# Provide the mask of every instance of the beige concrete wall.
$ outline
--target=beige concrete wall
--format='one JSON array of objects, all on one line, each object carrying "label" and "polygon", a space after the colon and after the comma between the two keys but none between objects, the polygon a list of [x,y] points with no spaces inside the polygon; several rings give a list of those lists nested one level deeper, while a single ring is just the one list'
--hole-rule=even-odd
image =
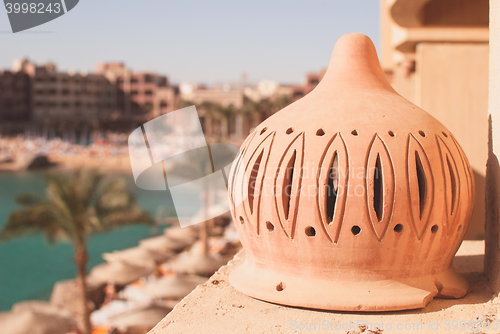
[{"label": "beige concrete wall", "polygon": [[390,81],[391,86],[402,96],[411,102],[415,103],[415,72],[408,72],[405,68],[406,63],[403,63],[398,66],[395,66],[394,68],[392,77]]},{"label": "beige concrete wall", "polygon": [[380,33],[381,47],[379,56],[382,68],[387,69],[392,68],[393,64],[393,57],[392,36],[392,25],[394,24],[390,15],[390,8],[388,4],[390,0],[380,0]]},{"label": "beige concrete wall", "polygon": [[474,171],[476,183],[476,198],[473,216],[466,238],[476,238],[484,234],[484,191],[487,154],[488,126],[488,44],[484,43],[419,43],[417,47],[415,81],[415,103],[434,116],[441,122],[453,133],[464,150]]},{"label": "beige concrete wall", "polygon": [[500,292],[500,167],[498,157],[500,153],[500,0],[490,0],[490,48],[489,71],[489,115],[490,119],[489,128],[488,158],[486,180],[486,223],[485,246],[485,270],[497,294]]}]

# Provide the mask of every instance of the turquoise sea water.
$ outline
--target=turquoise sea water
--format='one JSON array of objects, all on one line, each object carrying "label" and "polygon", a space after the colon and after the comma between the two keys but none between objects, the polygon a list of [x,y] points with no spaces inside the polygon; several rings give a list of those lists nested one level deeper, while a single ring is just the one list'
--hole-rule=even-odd
[{"label": "turquoise sea water", "polygon": [[[76,274],[76,270],[73,260],[73,249],[70,244],[62,243],[51,246],[45,241],[41,235],[36,235],[8,241],[0,244],[0,311],[8,310],[15,302],[32,299],[43,299],[48,300],[54,283],[59,280],[74,278]],[[16,208],[15,197],[22,193],[32,193],[45,195],[44,172],[26,172],[24,173],[0,173],[0,228],[4,225],[9,213]],[[102,253],[136,246],[139,240],[161,233],[161,230],[142,226],[130,226],[93,237],[88,244],[89,258],[89,268],[104,261],[101,257]],[[175,214],[169,192],[156,192],[139,190],[134,185],[132,176],[124,176],[130,181],[131,187],[137,196],[138,203],[145,209],[155,216],[166,209]]]}]

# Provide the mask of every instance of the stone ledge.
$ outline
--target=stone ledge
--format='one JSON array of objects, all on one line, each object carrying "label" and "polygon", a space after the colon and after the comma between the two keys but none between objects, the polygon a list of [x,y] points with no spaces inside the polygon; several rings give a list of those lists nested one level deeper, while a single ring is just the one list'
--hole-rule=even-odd
[{"label": "stone ledge", "polygon": [[[500,324],[491,323],[489,328],[469,328],[453,330],[453,321],[476,321],[496,318],[498,311],[498,300],[494,300],[492,291],[482,273],[483,267],[484,241],[465,241],[460,248],[454,261],[454,267],[466,278],[470,285],[470,291],[467,296],[461,299],[434,299],[423,309],[395,312],[373,313],[352,313],[303,309],[278,305],[254,299],[235,291],[228,281],[228,274],[245,260],[244,251],[240,251],[230,262],[211,277],[207,283],[199,286],[179,303],[149,334],[200,333],[302,333],[321,332],[334,333],[361,332],[357,327],[357,322],[361,321],[375,325],[383,323],[383,334],[392,333],[500,333]],[[408,330],[395,328],[398,324],[408,326]],[[388,328],[388,324],[392,326],[392,330]],[[367,329],[364,333],[371,333]],[[302,331],[298,328],[303,325]]]},{"label": "stone ledge", "polygon": [[393,45],[397,51],[405,53],[414,53],[418,44],[423,42],[432,43],[485,43],[487,44],[489,40],[489,27],[473,27],[459,28],[437,27],[424,27],[422,28],[415,28],[399,29],[393,41]]}]

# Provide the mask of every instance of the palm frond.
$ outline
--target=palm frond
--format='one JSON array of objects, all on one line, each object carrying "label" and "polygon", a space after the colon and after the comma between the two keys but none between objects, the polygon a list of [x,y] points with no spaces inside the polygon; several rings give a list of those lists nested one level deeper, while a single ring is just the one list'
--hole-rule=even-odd
[{"label": "palm frond", "polygon": [[41,232],[45,234],[49,242],[54,242],[57,238],[63,236],[70,238],[65,231],[60,229],[57,221],[54,217],[54,212],[47,207],[43,208],[43,204],[30,209],[20,209],[15,211],[10,214],[7,222],[0,232],[0,240],[7,240],[7,239],[29,235],[37,234]]},{"label": "palm frond", "polygon": [[46,239],[53,244],[58,240],[66,240],[71,242],[75,245],[84,240],[86,235],[93,235],[123,225],[138,223],[153,224],[154,221],[149,214],[137,206],[134,195],[127,188],[127,184],[123,178],[104,179],[103,175],[96,171],[81,170],[71,173],[46,174],[47,191],[48,199],[44,200],[28,194],[20,195],[17,201],[22,207],[12,212],[5,226],[0,231],[0,241],[15,237],[39,233],[43,233]]},{"label": "palm frond", "polygon": [[77,182],[75,190],[77,196],[79,200],[79,204],[84,208],[90,206],[96,194],[98,188],[103,178],[103,174],[95,170],[81,170],[77,172]]},{"label": "palm frond", "polygon": [[16,197],[15,200],[17,204],[28,207],[33,206],[37,204],[42,200],[40,196],[39,196],[35,194],[24,193],[26,194],[21,194]]},{"label": "palm frond", "polygon": [[102,223],[104,227],[108,230],[114,228],[120,227],[121,226],[135,224],[139,223],[147,225],[154,225],[155,221],[149,214],[138,208],[132,208],[128,210],[122,210],[109,213],[101,218]]}]

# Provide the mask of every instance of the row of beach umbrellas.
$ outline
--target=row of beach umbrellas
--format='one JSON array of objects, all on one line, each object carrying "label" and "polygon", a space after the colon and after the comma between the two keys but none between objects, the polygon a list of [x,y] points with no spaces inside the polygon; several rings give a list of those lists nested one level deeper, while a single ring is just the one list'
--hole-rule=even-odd
[{"label": "row of beach umbrellas", "polygon": [[77,324],[71,313],[56,307],[47,302],[37,301],[31,301],[27,302],[22,302],[15,304],[10,312],[0,312],[0,333],[11,334],[65,334],[76,329]]},{"label": "row of beach umbrellas", "polygon": [[[209,277],[223,265],[226,261],[218,255],[201,254],[192,250],[196,247],[191,247],[198,239],[199,232],[197,226],[185,228],[175,227],[167,228],[163,235],[150,238],[140,241],[138,246],[120,251],[102,254],[106,262],[93,268],[89,275],[89,281],[98,284],[110,284],[126,287],[119,293],[120,299],[112,301],[92,313],[92,322],[96,325],[114,326],[120,329],[141,327],[151,329],[174,307],[176,303],[187,295],[199,285],[205,283]],[[151,276],[160,266],[164,267],[165,275],[158,278]],[[141,284],[136,283],[139,279]]]},{"label": "row of beach umbrellas", "polygon": [[186,228],[175,227],[166,229],[165,234],[140,241],[139,246],[119,251],[102,254],[106,262],[95,267],[90,272],[89,279],[95,283],[100,284],[111,284],[123,286],[136,281],[142,277],[148,276],[154,272],[158,265],[167,263],[166,267],[177,273],[184,273],[205,276],[210,276],[227,261],[216,255],[204,254],[194,254],[191,252],[175,253],[185,249],[193,244],[197,238],[197,227]]},{"label": "row of beach umbrellas", "polygon": [[[192,247],[198,239],[199,232],[197,225],[188,228],[172,227],[165,230],[164,234],[140,241],[138,246],[123,250],[102,254],[105,262],[94,267],[87,278],[92,286],[102,286],[109,285],[125,287],[119,294],[120,299],[111,301],[92,313],[92,323],[103,328],[118,328],[123,334],[130,330],[148,330],[153,327],[170,312],[178,301],[187,295],[222,266],[226,261],[217,254],[202,254]],[[8,312],[0,312],[0,333],[17,334],[65,334],[76,330],[77,326],[74,314],[47,302],[32,301],[18,303]],[[164,267],[165,276],[155,278],[152,274],[158,271],[159,266]]]}]

